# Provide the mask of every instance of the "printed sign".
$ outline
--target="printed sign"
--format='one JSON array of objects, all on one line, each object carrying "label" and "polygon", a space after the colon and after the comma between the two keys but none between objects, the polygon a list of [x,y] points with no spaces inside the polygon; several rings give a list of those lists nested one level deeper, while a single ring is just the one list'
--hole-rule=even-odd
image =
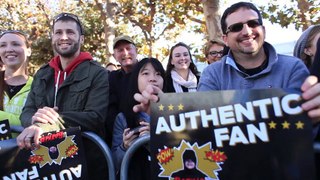
[{"label": "printed sign", "polygon": [[53,179],[63,179],[67,180],[76,179],[87,179],[87,169],[84,157],[84,152],[79,128],[72,128],[64,130],[56,132],[44,133],[40,139],[41,144],[39,148],[35,148],[31,150],[19,149],[16,143],[16,138],[0,142],[0,161],[2,165],[0,168],[0,176],[4,180],[34,179],[42,179],[46,180]]},{"label": "printed sign", "polygon": [[7,119],[5,120],[0,121],[0,141],[7,140],[7,139],[11,139],[12,137],[10,127],[9,122]]},{"label": "printed sign", "polygon": [[151,157],[152,179],[158,179],[190,180],[221,179],[314,179],[314,170],[312,126],[311,121],[300,106],[301,102],[300,92],[287,91],[279,89],[269,89],[267,90],[236,90],[188,93],[169,93],[160,95],[160,101],[152,104],[151,129]]}]

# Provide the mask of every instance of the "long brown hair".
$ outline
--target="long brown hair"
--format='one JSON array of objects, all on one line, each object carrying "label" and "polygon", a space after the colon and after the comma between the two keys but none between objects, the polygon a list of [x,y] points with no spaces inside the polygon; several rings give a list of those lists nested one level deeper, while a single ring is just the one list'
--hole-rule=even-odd
[{"label": "long brown hair", "polygon": [[188,51],[190,58],[191,62],[189,68],[194,75],[198,75],[199,73],[196,66],[193,61],[191,52],[190,51],[190,47],[184,43],[182,42],[180,42],[171,47],[170,51],[169,58],[167,65],[167,67],[165,75],[166,77],[170,77],[171,76],[171,72],[174,67],[175,66],[171,64],[171,62],[173,58],[172,55],[173,57],[173,50],[178,47],[180,46],[185,47]]}]

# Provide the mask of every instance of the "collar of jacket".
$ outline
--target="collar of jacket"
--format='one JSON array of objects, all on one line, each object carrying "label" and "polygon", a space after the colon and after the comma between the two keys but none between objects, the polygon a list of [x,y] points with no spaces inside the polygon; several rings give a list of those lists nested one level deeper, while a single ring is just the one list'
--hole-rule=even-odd
[{"label": "collar of jacket", "polygon": [[[90,65],[88,65],[94,61],[84,61],[76,67],[66,79],[63,83],[60,88],[64,86],[66,86],[75,82],[76,81],[80,81],[87,78],[89,75],[90,69]],[[42,74],[40,74],[40,78],[43,80],[47,81],[51,79],[54,81],[54,69],[53,69],[47,64],[40,69],[42,69],[49,68],[47,69],[51,72],[49,74],[48,71],[42,71]]]}]

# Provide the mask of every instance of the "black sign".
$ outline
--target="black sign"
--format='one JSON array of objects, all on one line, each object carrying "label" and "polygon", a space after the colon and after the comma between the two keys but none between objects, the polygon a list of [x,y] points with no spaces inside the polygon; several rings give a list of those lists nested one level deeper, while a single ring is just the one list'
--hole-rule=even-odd
[{"label": "black sign", "polygon": [[7,140],[7,139],[11,139],[12,137],[10,127],[9,122],[7,119],[5,120],[0,121],[0,141]]},{"label": "black sign", "polygon": [[33,179],[63,179],[67,180],[76,179],[87,179],[87,169],[84,157],[84,152],[79,128],[70,128],[62,131],[46,133],[40,139],[41,144],[39,148],[30,150],[23,149],[19,149],[16,142],[16,138],[0,142],[0,175],[1,179],[6,180]]},{"label": "black sign", "polygon": [[238,90],[186,93],[172,93],[160,95],[160,101],[152,104],[151,129],[151,147],[152,173],[153,179],[197,180],[212,179],[280,179],[314,179],[314,170],[312,126],[311,121],[300,106],[301,102],[300,92],[286,91],[279,89],[269,89],[267,90]]}]

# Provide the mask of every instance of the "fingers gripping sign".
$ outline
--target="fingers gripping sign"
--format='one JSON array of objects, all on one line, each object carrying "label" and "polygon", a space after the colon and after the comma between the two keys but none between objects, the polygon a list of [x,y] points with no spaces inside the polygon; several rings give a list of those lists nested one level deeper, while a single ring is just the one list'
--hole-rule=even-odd
[{"label": "fingers gripping sign", "polygon": [[29,149],[33,147],[34,146],[38,147],[40,143],[39,138],[40,140],[40,137],[43,132],[41,128],[39,126],[35,125],[32,125],[28,127],[17,137],[17,143],[20,148],[24,148]]},{"label": "fingers gripping sign", "polygon": [[318,81],[317,77],[313,76],[309,76],[304,82],[301,88],[302,92],[302,98],[306,101],[302,104],[302,108],[306,111],[308,111],[308,114],[310,118],[312,118],[314,124],[319,123],[320,121],[320,85],[318,82]]}]

